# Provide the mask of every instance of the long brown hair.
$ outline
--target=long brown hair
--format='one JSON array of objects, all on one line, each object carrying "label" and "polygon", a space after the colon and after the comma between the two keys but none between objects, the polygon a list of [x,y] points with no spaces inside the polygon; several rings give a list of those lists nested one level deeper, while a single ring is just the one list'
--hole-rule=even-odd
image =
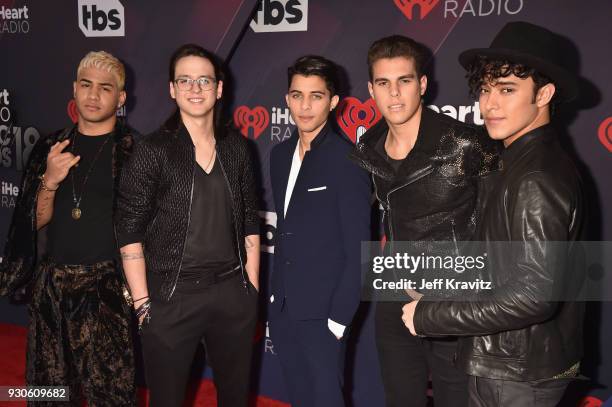
[{"label": "long brown hair", "polygon": [[[169,82],[174,82],[175,71],[178,61],[184,57],[193,56],[204,58],[210,62],[214,69],[215,79],[218,81],[225,81],[225,75],[223,66],[223,62],[218,56],[211,52],[196,44],[184,44],[175,50],[170,59],[169,68]],[[217,100],[213,108],[213,118],[215,137],[222,135],[224,127],[222,124],[222,110],[223,96]],[[179,128],[182,122],[178,107],[165,122],[162,127],[166,130],[172,132],[176,132]]]}]

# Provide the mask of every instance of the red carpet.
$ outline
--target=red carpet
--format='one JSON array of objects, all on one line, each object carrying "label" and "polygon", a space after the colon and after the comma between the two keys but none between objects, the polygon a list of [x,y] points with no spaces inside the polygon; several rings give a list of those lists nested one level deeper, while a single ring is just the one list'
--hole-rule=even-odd
[{"label": "red carpet", "polygon": [[[25,382],[25,350],[26,334],[27,330],[23,327],[15,325],[0,324],[0,355],[2,355],[0,362],[0,385],[5,386],[23,386]],[[213,384],[211,380],[204,380],[194,383],[189,387],[186,401],[183,407],[212,407],[216,406],[216,392]],[[289,404],[284,403],[260,396],[253,396],[251,406],[254,407],[289,407]],[[141,388],[138,393],[139,397],[139,407],[147,407],[148,393],[146,389]],[[24,402],[0,402],[0,407],[23,407],[27,404]]]}]

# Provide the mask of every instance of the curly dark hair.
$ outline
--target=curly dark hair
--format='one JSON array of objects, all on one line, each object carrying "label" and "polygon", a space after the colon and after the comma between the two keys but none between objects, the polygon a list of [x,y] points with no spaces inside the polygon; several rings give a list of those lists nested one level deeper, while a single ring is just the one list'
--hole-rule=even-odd
[{"label": "curly dark hair", "polygon": [[[514,74],[517,78],[525,79],[531,77],[534,82],[534,97],[533,101],[535,102],[535,96],[540,88],[549,83],[554,83],[551,79],[531,67],[504,59],[492,59],[481,56],[479,56],[469,65],[466,76],[470,91],[470,96],[477,99],[483,84],[497,81],[500,78],[504,78]],[[556,93],[551,102],[551,106],[556,100]]]}]

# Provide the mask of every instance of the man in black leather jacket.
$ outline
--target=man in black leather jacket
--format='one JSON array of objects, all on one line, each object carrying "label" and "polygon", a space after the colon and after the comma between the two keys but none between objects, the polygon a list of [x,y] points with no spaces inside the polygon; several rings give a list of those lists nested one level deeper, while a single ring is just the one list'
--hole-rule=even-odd
[{"label": "man in black leather jacket", "polygon": [[[387,241],[449,241],[470,240],[475,230],[476,202],[479,180],[482,175],[496,169],[497,159],[496,144],[473,127],[423,107],[422,98],[427,86],[427,77],[422,73],[428,53],[421,45],[406,37],[392,36],[377,41],[371,46],[368,55],[370,74],[369,90],[384,118],[363,135],[352,154],[353,159],[372,174],[376,195],[384,210],[384,224]],[[397,299],[379,298],[376,309],[376,339],[387,406],[426,406],[428,377],[431,371],[436,406],[449,406],[458,407],[467,405],[467,375],[453,366],[452,360],[458,342],[453,338],[424,339],[412,337],[401,322],[401,306],[412,299],[401,290]]]},{"label": "man in black leather jacket", "polygon": [[[479,220],[478,238],[486,242],[505,241],[513,242],[513,252],[504,252],[499,244],[486,244],[493,290],[485,294],[476,293],[468,301],[416,301],[405,306],[402,319],[414,335],[472,335],[461,340],[456,364],[470,375],[470,406],[555,406],[562,397],[568,383],[577,375],[582,349],[583,304],[572,300],[584,274],[567,264],[583,226],[584,206],[581,182],[576,166],[560,146],[551,123],[551,103],[570,100],[577,95],[576,79],[559,64],[561,54],[555,35],[546,29],[526,23],[508,23],[495,38],[490,48],[469,50],[461,54],[459,60],[467,70],[472,94],[478,94],[487,129],[491,138],[504,141],[505,150],[502,155],[503,170],[490,180],[484,209]],[[557,250],[558,242],[565,242],[563,253]]]}]

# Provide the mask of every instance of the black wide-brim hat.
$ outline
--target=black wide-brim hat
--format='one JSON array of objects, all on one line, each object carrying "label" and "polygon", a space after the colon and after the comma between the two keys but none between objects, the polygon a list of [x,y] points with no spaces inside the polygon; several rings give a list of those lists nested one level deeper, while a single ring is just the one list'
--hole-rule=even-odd
[{"label": "black wide-brim hat", "polygon": [[490,59],[506,60],[510,62],[522,64],[529,67],[550,78],[555,84],[559,100],[567,102],[577,97],[579,89],[577,77],[563,67],[563,54],[560,46],[561,42],[558,36],[545,28],[525,22],[510,22],[505,25],[493,40],[489,48],[479,48],[466,50],[459,55],[459,62],[467,70],[476,57],[484,57]]}]

